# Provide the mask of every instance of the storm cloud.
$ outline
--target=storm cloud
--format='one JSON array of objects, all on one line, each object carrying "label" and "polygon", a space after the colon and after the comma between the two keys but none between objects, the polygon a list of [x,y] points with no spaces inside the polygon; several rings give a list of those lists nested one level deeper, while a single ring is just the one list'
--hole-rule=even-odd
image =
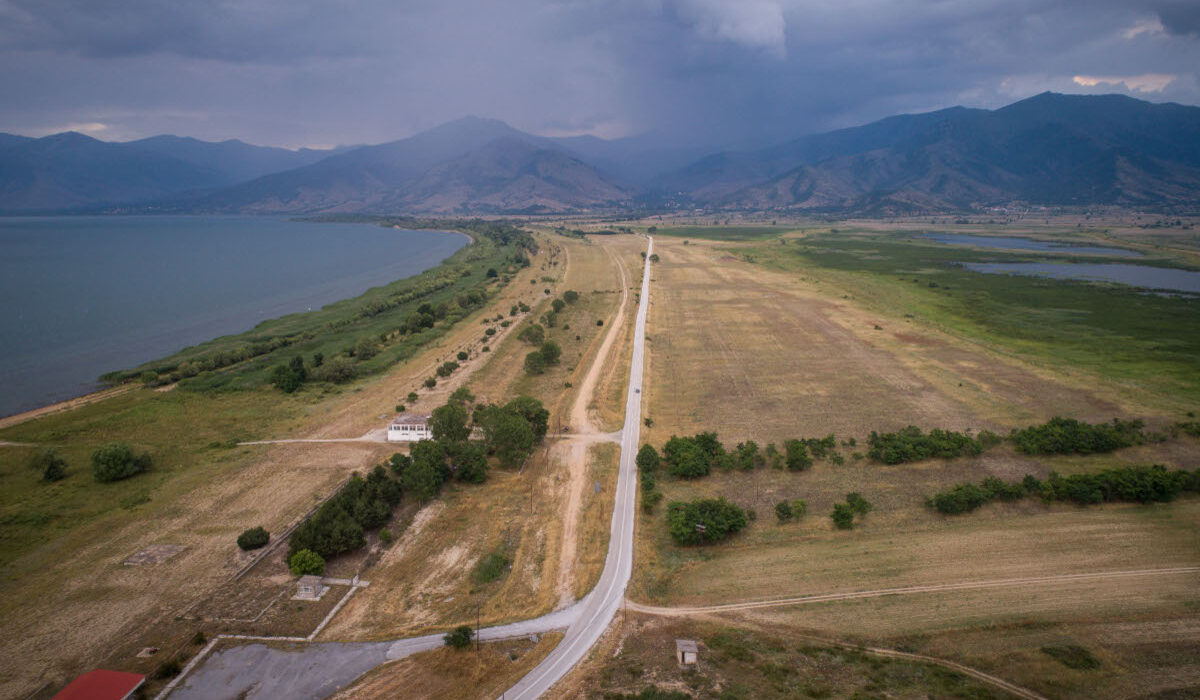
[{"label": "storm cloud", "polygon": [[0,0],[0,131],[37,135],[72,128],[112,141],[166,133],[290,146],[375,143],[398,138],[467,114],[503,119],[518,128],[545,135],[590,134],[611,137],[650,132],[669,142],[727,145],[762,143],[889,116],[956,105],[995,107],[1047,90],[1090,93],[1119,92],[1154,101],[1200,102],[1200,12],[1196,3],[1168,0],[1139,2],[1043,0],[963,0],[878,2],[863,0],[434,0],[267,0],[163,2],[156,0]]}]

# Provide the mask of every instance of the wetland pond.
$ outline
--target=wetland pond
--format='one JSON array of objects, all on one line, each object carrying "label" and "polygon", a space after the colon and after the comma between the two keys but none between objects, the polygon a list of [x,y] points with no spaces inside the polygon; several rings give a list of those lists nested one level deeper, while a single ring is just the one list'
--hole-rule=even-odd
[{"label": "wetland pond", "polygon": [[996,263],[959,263],[967,269],[981,273],[1026,275],[1058,279],[1109,282],[1156,290],[1194,294],[1200,294],[1200,272],[1180,269],[1131,264],[1107,263],[1060,263],[1024,262]]},{"label": "wetland pond", "polygon": [[982,248],[1072,254],[1102,255],[1116,257],[1142,257],[1140,252],[1121,248],[1085,245],[1062,242],[1039,240],[1021,237],[985,236],[962,234],[932,234],[922,234],[921,238],[948,245],[967,245]]}]

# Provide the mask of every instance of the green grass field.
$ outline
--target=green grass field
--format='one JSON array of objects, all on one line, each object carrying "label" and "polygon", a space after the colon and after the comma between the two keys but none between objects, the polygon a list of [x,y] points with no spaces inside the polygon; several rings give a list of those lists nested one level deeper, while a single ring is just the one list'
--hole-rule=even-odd
[{"label": "green grass field", "polygon": [[[787,246],[758,247],[746,252],[750,260],[800,273],[829,274],[872,305],[988,343],[1151,388],[1185,406],[1200,405],[1200,298],[1155,295],[1128,286],[978,273],[955,264],[965,262],[1027,262],[1075,259],[1064,255],[1042,256],[1026,252],[1000,252],[927,244],[912,240],[905,234],[858,236],[831,233],[812,236]],[[1171,265],[1169,260],[1155,258],[1138,264]],[[1120,260],[1091,258],[1091,262],[1114,262]]]},{"label": "green grass field", "polygon": [[791,227],[766,226],[681,226],[679,227],[662,227],[651,233],[658,235],[706,240],[727,241],[751,241],[772,238],[793,230]]}]

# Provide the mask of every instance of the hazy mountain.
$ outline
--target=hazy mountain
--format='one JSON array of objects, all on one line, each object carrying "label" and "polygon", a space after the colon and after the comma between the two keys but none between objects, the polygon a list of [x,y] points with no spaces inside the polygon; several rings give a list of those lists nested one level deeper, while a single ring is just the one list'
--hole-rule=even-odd
[{"label": "hazy mountain", "polygon": [[525,134],[500,121],[467,117],[407,138],[375,146],[362,147],[295,170],[270,175],[211,194],[194,204],[198,210],[264,213],[293,213],[327,211],[513,211],[536,210],[558,211],[629,199],[632,190],[560,149],[554,140]]},{"label": "hazy mountain", "polygon": [[0,211],[11,213],[72,210],[141,204],[189,192],[226,186],[272,171],[289,169],[324,158],[329,153],[304,149],[299,151],[253,146],[236,141],[213,143],[172,136],[160,136],[128,143],[104,142],[73,131],[36,139],[0,133]]},{"label": "hazy mountain", "polygon": [[381,203],[384,208],[431,213],[499,212],[549,213],[625,204],[633,197],[634,189],[559,150],[542,147],[514,137],[505,137],[431,169]]},{"label": "hazy mountain", "polygon": [[228,140],[220,142],[208,142],[186,137],[161,135],[145,139],[129,142],[125,145],[146,152],[173,158],[220,173],[225,180],[224,184],[232,184],[250,180],[267,174],[289,170],[316,162],[345,149],[319,150],[305,148],[297,150],[250,145],[238,140]]},{"label": "hazy mountain", "polygon": [[956,109],[887,119],[865,126],[800,139],[772,149],[746,153],[724,153],[706,158],[664,179],[663,186],[690,196],[693,200],[720,207],[757,209],[782,208],[893,212],[971,208],[1017,201],[1051,205],[1195,206],[1200,200],[1200,108],[1169,104],[1154,104],[1121,96],[1071,96],[1046,93],[994,111]]},{"label": "hazy mountain", "polygon": [[120,203],[145,202],[187,190],[216,186],[227,183],[219,171],[170,157],[133,149],[123,144],[102,142],[74,131],[35,139],[28,139],[0,150],[0,211],[11,213],[60,210]]}]

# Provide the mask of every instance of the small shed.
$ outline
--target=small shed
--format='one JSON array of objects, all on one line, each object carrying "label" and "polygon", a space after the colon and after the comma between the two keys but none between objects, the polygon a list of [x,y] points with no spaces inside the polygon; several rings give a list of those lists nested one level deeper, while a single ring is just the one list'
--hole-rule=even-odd
[{"label": "small shed", "polygon": [[297,587],[297,591],[293,599],[304,600],[319,600],[329,588],[322,583],[322,577],[315,575],[304,575],[298,580]]},{"label": "small shed", "polygon": [[126,700],[133,697],[138,689],[144,684],[146,676],[139,674],[98,669],[86,673],[76,678],[54,696],[52,700]]},{"label": "small shed", "polygon": [[429,424],[432,414],[420,414],[404,413],[399,415],[390,422],[387,429],[387,442],[414,442],[427,439],[433,439]]},{"label": "small shed", "polygon": [[698,647],[696,642],[692,640],[676,639],[676,657],[678,665],[696,665],[698,658]]}]

